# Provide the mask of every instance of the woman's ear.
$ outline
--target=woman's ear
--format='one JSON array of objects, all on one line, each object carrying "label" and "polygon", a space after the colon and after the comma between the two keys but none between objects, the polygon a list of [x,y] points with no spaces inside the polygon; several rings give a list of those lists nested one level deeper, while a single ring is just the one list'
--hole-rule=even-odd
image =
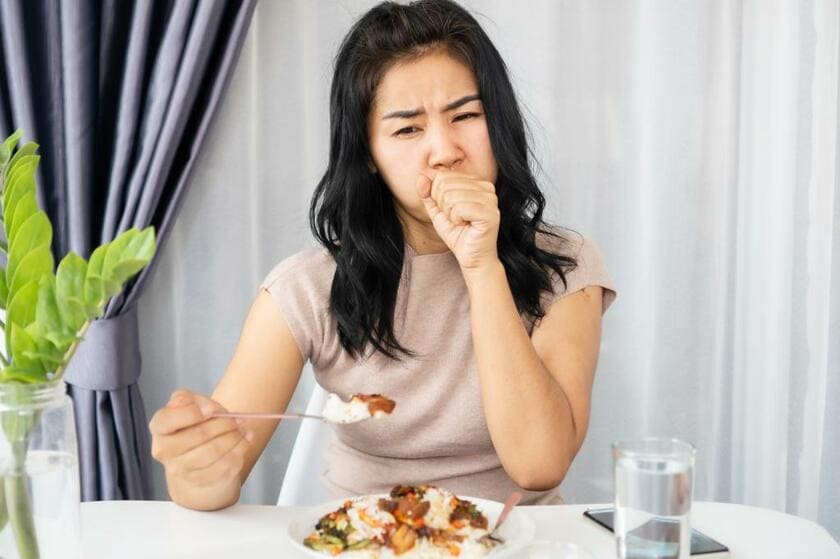
[{"label": "woman's ear", "polygon": [[373,174],[377,174],[378,171],[376,167],[373,163],[369,158],[368,163],[368,167],[372,175]]}]

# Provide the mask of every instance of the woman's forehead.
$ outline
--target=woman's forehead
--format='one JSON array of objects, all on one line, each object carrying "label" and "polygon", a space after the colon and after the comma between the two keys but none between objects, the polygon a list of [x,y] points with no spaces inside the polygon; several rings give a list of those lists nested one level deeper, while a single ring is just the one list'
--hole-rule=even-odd
[{"label": "woman's forehead", "polygon": [[439,52],[426,55],[418,59],[395,64],[386,71],[377,87],[372,108],[375,113],[384,115],[391,112],[410,110],[421,108],[434,111],[441,111],[448,103],[468,95],[478,93],[476,79],[471,69],[460,61],[445,53]]}]

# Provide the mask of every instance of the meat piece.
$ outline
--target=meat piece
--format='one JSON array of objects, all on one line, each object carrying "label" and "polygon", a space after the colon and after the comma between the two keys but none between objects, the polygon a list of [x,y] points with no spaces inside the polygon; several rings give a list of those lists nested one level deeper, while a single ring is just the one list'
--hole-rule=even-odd
[{"label": "meat piece", "polygon": [[417,539],[417,533],[413,529],[403,523],[392,533],[390,535],[388,546],[393,550],[395,554],[399,555],[413,548]]},{"label": "meat piece", "polygon": [[412,494],[416,494],[416,488],[412,486],[396,485],[398,486],[393,487],[390,493],[390,497],[393,499],[397,499]]},{"label": "meat piece", "polygon": [[393,514],[393,513],[397,508],[397,502],[391,499],[379,498],[378,505],[379,509]]},{"label": "meat piece", "polygon": [[366,394],[357,394],[352,397],[367,403],[369,412],[372,416],[379,412],[390,414],[394,409],[396,405],[395,401],[388,398],[382,395],[378,394],[364,395]]},{"label": "meat piece", "polygon": [[430,507],[429,501],[421,501],[413,495],[410,495],[397,499],[397,507],[393,514],[398,521],[409,525],[417,529],[424,524],[423,518]]},{"label": "meat piece", "polygon": [[455,507],[450,516],[450,522],[457,527],[461,527],[467,524],[475,528],[487,529],[488,522],[486,517],[481,513],[473,503],[458,499]]}]

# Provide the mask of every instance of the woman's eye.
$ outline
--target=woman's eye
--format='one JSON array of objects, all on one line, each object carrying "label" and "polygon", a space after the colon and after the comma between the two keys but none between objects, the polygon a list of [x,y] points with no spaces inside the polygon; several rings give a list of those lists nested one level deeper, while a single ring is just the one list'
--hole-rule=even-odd
[{"label": "woman's eye", "polygon": [[394,133],[394,135],[404,135],[409,134],[417,130],[417,128],[415,127],[407,127],[401,129]]},{"label": "woman's eye", "polygon": [[455,119],[456,121],[461,120],[465,120],[471,118],[473,118],[479,116],[479,113],[463,113],[465,114],[458,115]]}]

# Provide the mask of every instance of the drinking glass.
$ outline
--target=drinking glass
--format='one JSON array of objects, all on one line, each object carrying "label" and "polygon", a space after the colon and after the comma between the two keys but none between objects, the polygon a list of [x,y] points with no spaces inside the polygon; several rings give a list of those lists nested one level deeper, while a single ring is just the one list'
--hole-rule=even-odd
[{"label": "drinking glass", "polygon": [[654,438],[637,439],[613,443],[615,510],[615,530],[619,559],[690,559],[690,512],[692,496],[695,449],[691,444],[676,439]]}]

